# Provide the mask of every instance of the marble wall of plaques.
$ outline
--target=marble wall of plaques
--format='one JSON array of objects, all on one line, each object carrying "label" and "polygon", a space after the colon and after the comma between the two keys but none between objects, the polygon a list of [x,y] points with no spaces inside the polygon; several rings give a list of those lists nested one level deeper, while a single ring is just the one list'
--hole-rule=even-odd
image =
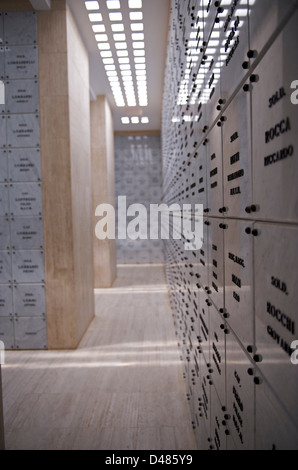
[{"label": "marble wall of plaques", "polygon": [[[161,147],[159,135],[135,136],[119,136],[115,136],[115,184],[117,217],[118,215],[118,196],[126,196],[127,200],[127,208],[132,204],[143,204],[148,210],[148,224],[150,223],[149,212],[150,208],[150,204],[160,204],[162,187],[161,164]],[[128,238],[124,240],[117,239],[117,264],[131,264],[164,263],[163,244],[162,240],[131,240]]]},{"label": "marble wall of plaques", "polygon": [[47,347],[45,292],[45,280],[43,242],[42,195],[40,143],[39,94],[38,71],[37,18],[36,12],[9,12],[0,14],[0,76],[5,88],[5,104],[0,105],[0,338],[5,344],[6,349],[43,349]]},{"label": "marble wall of plaques", "polygon": [[170,240],[166,244],[166,265],[173,315],[184,367],[184,375],[199,449],[239,450],[244,449],[298,449],[298,366],[292,362],[292,342],[298,339],[298,302],[294,287],[298,285],[298,196],[297,185],[298,167],[297,140],[298,106],[291,103],[292,81],[298,80],[297,49],[298,2],[294,0],[237,0],[225,1],[203,0],[173,0],[172,4],[163,109],[162,147],[164,201],[169,204],[204,204],[202,247],[196,251],[185,251],[182,241]]}]

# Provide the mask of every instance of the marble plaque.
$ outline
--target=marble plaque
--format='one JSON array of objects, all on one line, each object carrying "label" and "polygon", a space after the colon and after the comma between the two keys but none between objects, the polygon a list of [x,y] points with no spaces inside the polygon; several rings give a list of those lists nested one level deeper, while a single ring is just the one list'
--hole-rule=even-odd
[{"label": "marble plaque", "polygon": [[2,217],[0,217],[0,250],[8,250],[10,247],[10,236],[9,219]]},{"label": "marble plaque", "polygon": [[293,423],[269,388],[265,382],[256,387],[256,450],[266,451],[279,450],[297,450],[298,434],[297,428]]},{"label": "marble plaque", "polygon": [[224,290],[225,286],[224,279],[224,230],[220,227],[226,224],[224,219],[209,219],[209,226],[208,235],[209,239],[208,244],[209,251],[208,260],[209,265],[208,268],[209,271],[208,276],[208,287],[204,286],[206,291],[208,292],[212,301],[217,308],[219,310],[224,307]]},{"label": "marble plaque", "polygon": [[40,147],[40,132],[39,115],[31,114],[21,114],[19,115],[12,115],[7,117],[7,145],[13,148]]},{"label": "marble plaque", "polygon": [[5,51],[4,47],[1,47],[0,45],[0,80],[3,80],[5,75],[5,65],[4,67],[5,61],[5,56],[4,51]]},{"label": "marble plaque", "polygon": [[0,148],[0,182],[4,182],[8,180],[8,175],[7,158],[7,153],[5,150],[1,150]]},{"label": "marble plaque", "polygon": [[0,114],[6,113],[5,112],[5,101],[6,103],[5,92],[6,86],[4,81],[0,79]]},{"label": "marble plaque", "polygon": [[38,50],[37,46],[5,46],[5,75],[6,79],[33,79],[38,77]]},{"label": "marble plaque", "polygon": [[11,282],[12,278],[11,261],[11,256],[10,252],[4,251],[0,251],[0,283],[2,284],[6,284],[10,282]]},{"label": "marble plaque", "polygon": [[0,13],[0,45],[3,45],[4,43],[4,30],[3,15],[4,17],[3,13]]},{"label": "marble plaque", "polygon": [[39,113],[39,90],[38,81],[33,79],[29,80],[23,80],[7,81],[5,86],[6,100],[6,112],[14,114],[15,113]]},{"label": "marble plaque", "polygon": [[223,201],[223,187],[222,176],[223,172],[222,151],[222,130],[217,126],[210,132],[206,146],[207,150],[207,202],[209,211],[209,215],[219,216],[220,214],[219,210],[224,206]]},{"label": "marble plaque", "polygon": [[15,315],[20,316],[38,316],[45,315],[45,288],[41,285],[33,285],[15,285],[13,289],[13,303],[14,307],[13,311]]},{"label": "marble plaque", "polygon": [[13,349],[14,347],[14,323],[12,318],[6,317],[1,317],[0,324],[0,340],[4,342],[5,348],[6,349]]},{"label": "marble plaque", "polygon": [[253,365],[248,357],[244,352],[240,345],[231,331],[226,336],[226,368],[227,412],[230,416],[228,423],[229,429],[237,450],[253,450],[254,444],[254,377],[248,374],[248,370],[253,370]]},{"label": "marble plaque", "polygon": [[[296,0],[263,0],[255,1],[249,1],[250,15],[249,23],[250,25],[250,49],[255,50],[260,53],[273,33],[279,26],[283,22],[285,18],[297,4]],[[294,48],[295,44],[293,44]]]},{"label": "marble plaque", "polygon": [[0,148],[6,147],[6,120],[5,116],[0,116]]},{"label": "marble plaque", "polygon": [[39,251],[32,251],[15,251],[12,255],[13,277],[14,282],[19,283],[44,283],[44,259],[43,252]]},{"label": "marble plaque", "polygon": [[245,347],[254,343],[254,324],[253,301],[253,237],[251,233],[253,229],[253,224],[244,221],[228,219],[225,241],[225,258],[224,262],[225,270],[225,306],[228,316],[229,323],[238,337],[243,343]]},{"label": "marble plaque", "polygon": [[4,24],[5,44],[10,45],[29,45],[36,44],[37,38],[37,17],[36,12],[27,11],[25,12],[6,12],[4,15]]},{"label": "marble plaque", "polygon": [[223,30],[225,34],[222,39],[223,41],[223,45],[221,49],[221,62],[222,66],[221,73],[221,94],[224,99],[229,99],[245,75],[247,71],[242,65],[247,59],[247,53],[249,50],[249,19],[248,6],[244,3],[241,7],[241,17],[238,8],[235,9],[233,14],[226,19]]},{"label": "marble plaque", "polygon": [[[291,95],[293,91],[290,87],[293,80],[298,79],[298,71],[296,46],[298,11],[281,33],[254,72],[260,79],[253,87],[252,96],[253,166],[253,202],[259,209],[255,215],[258,219],[298,222],[298,193],[296,189],[298,176],[298,166],[297,161],[298,155],[297,138],[298,130],[297,105],[292,104]],[[280,53],[280,51],[286,51],[285,55]]]},{"label": "marble plaque", "polygon": [[297,393],[298,395],[297,367],[291,363],[292,348],[290,344],[298,339],[297,329],[298,321],[298,301],[297,296],[298,274],[297,270],[298,260],[297,244],[298,236],[298,228],[293,226],[256,223],[254,227],[257,235],[254,240],[255,299],[256,325],[256,342],[257,352],[262,358],[259,367],[280,400],[298,424]]},{"label": "marble plaque", "polygon": [[225,423],[224,416],[225,414],[222,408],[223,406],[222,402],[219,400],[214,387],[211,387],[211,405],[212,403],[211,410],[211,444],[213,450],[222,451],[226,451],[226,442],[227,440]]},{"label": "marble plaque", "polygon": [[4,285],[0,285],[0,314],[1,318],[3,316],[7,317],[13,314],[12,292],[12,286]]},{"label": "marble plaque", "polygon": [[221,326],[224,322],[222,318],[219,314],[213,305],[209,307],[210,319],[210,328],[209,332],[210,340],[210,356],[212,372],[212,380],[221,403],[226,403],[225,388],[225,334]]},{"label": "marble plaque", "polygon": [[251,136],[250,115],[251,117],[250,96],[241,89],[225,112],[226,121],[223,126],[223,166],[224,174],[223,178],[224,184],[224,205],[226,209],[226,214],[230,217],[249,217],[248,206],[252,206],[252,187]]},{"label": "marble plaque", "polygon": [[8,165],[9,177],[10,181],[18,182],[35,181],[40,181],[41,177],[41,168],[40,149],[15,149],[13,150],[9,150],[7,154],[8,156]]},{"label": "marble plaque", "polygon": [[46,322],[45,318],[41,317],[24,317],[20,318],[15,318],[15,343],[17,349],[45,349],[47,346],[47,335]]},{"label": "marble plaque", "polygon": [[41,215],[42,211],[42,193],[41,184],[37,183],[15,183],[10,185],[10,210],[12,215],[17,216],[27,216]]},{"label": "marble plaque", "polygon": [[9,187],[5,184],[0,184],[0,216],[4,216],[8,214],[9,210],[8,188]]},{"label": "marble plaque", "polygon": [[11,219],[11,239],[12,249],[20,250],[43,249],[43,223],[41,217],[23,217],[21,218],[15,218]]}]

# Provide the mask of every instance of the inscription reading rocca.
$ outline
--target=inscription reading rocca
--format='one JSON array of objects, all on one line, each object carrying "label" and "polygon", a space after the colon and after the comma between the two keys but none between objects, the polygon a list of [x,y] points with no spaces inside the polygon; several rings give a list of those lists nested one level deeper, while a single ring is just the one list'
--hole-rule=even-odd
[{"label": "inscription reading rocca", "polygon": [[287,119],[284,119],[279,123],[275,125],[275,126],[265,133],[265,141],[267,145],[270,141],[271,141],[283,134],[291,130],[290,118],[285,118]]}]

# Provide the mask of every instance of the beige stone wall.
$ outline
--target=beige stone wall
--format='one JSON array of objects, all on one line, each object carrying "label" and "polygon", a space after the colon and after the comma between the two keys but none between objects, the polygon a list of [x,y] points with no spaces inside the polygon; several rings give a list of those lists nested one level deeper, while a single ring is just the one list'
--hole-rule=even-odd
[{"label": "beige stone wall", "polygon": [[[93,196],[93,214],[98,205],[103,203],[115,205],[115,198],[114,151],[113,118],[109,104],[104,96],[98,96],[96,101],[91,103],[91,136],[92,158]],[[115,240],[109,240],[99,241],[96,237],[94,231],[94,266],[95,288],[111,287],[116,277],[116,244]]]},{"label": "beige stone wall", "polygon": [[91,175],[90,126],[89,71],[88,55],[81,41],[79,33],[65,0],[52,1],[52,10],[38,13],[39,52],[40,70],[40,104],[43,194],[44,217],[48,345],[50,349],[76,347],[94,315],[93,273],[92,210]]}]

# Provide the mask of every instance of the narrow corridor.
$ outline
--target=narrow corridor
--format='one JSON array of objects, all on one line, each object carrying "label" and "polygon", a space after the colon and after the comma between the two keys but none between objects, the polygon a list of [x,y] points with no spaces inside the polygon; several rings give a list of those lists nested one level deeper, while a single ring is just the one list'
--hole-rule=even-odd
[{"label": "narrow corridor", "polygon": [[191,450],[196,448],[182,373],[182,368],[173,325],[165,279],[163,265],[124,265],[118,267],[118,277],[112,289],[95,290],[96,316],[87,331],[78,349],[73,351],[12,351],[6,353],[6,364],[3,369],[4,407],[7,449],[118,450]]}]

